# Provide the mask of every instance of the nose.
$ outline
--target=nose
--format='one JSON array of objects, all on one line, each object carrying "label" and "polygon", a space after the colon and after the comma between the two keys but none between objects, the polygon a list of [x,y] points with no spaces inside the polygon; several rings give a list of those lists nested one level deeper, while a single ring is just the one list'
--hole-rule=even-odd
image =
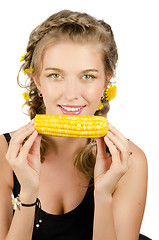
[{"label": "nose", "polygon": [[76,79],[72,79],[72,81],[70,78],[70,80],[66,82],[64,89],[64,96],[66,100],[71,101],[72,101],[79,98],[80,94],[80,87],[77,81],[74,80]]}]

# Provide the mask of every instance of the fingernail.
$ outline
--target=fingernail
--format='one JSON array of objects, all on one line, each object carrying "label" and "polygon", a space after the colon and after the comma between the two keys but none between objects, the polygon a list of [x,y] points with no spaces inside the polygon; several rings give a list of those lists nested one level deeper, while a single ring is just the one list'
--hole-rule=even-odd
[{"label": "fingernail", "polygon": [[105,135],[105,140],[108,141],[110,141],[108,137],[106,136]]},{"label": "fingernail", "polygon": [[32,135],[34,135],[38,132],[36,130],[35,130]]}]

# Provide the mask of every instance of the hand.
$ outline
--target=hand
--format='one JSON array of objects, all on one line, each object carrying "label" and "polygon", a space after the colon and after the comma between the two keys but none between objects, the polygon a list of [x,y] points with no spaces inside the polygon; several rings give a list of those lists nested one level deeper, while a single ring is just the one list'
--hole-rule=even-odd
[{"label": "hand", "polygon": [[[96,162],[94,170],[95,192],[102,193],[102,194],[112,196],[113,193],[117,184],[122,176],[126,173],[129,168],[130,164],[129,153],[129,146],[128,141],[116,128],[109,124],[109,130],[106,136],[105,137],[96,139],[97,145],[97,153]],[[106,157],[106,148],[105,144],[107,145],[109,149],[112,156],[112,159]]]},{"label": "hand", "polygon": [[[14,133],[11,139],[8,150],[6,156],[6,158],[14,171],[19,181],[21,186],[21,190],[22,190],[27,193],[34,193],[38,191],[39,183],[40,170],[41,166],[40,157],[40,148],[41,136],[35,131],[34,124],[34,120],[32,120],[29,124],[21,128]],[[29,136],[28,140],[22,145],[24,139]]]}]

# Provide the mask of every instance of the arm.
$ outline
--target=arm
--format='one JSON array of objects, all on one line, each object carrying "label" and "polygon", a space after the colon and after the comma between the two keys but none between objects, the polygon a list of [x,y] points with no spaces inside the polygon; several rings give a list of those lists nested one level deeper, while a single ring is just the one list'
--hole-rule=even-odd
[{"label": "arm", "polygon": [[[20,210],[16,210],[13,217],[8,233],[5,239],[6,240],[12,240],[16,239],[21,240],[31,240],[32,238],[33,227],[34,223],[35,207],[35,206],[31,207],[21,207]],[[21,193],[20,196],[21,201],[25,203],[31,203],[35,202],[36,198],[36,194],[35,196],[28,196],[28,194],[25,194]]]},{"label": "arm", "polygon": [[[98,150],[95,171],[95,176],[101,175],[96,182],[95,187],[95,210],[94,219],[93,240],[107,239],[112,240],[120,239],[125,240],[137,240],[138,238],[140,228],[144,210],[146,198],[147,182],[147,165],[146,158],[143,152],[136,146],[133,143],[129,142],[127,147],[127,140],[123,138],[123,136],[115,129],[114,135],[119,136],[117,137],[112,135],[107,143],[109,147],[112,154],[112,163],[108,164],[109,161],[105,161],[106,157],[104,150],[104,141],[101,140],[97,142]],[[128,151],[133,152],[133,156],[126,157]],[[121,145],[117,143],[119,139],[121,143],[124,140],[125,143]],[[118,152],[115,150],[117,150],[114,144],[118,147]],[[116,158],[120,156],[120,161]],[[120,155],[118,155],[119,151]]]},{"label": "arm", "polygon": [[0,180],[0,224],[0,239],[4,240],[6,236],[9,229],[10,224],[11,224],[13,212],[11,201],[11,195],[12,191],[11,188],[13,184],[13,175],[12,170],[5,158],[5,155],[7,151],[8,146],[5,139],[4,140],[4,136],[0,136]]},{"label": "arm", "polygon": [[147,191],[147,185],[148,171],[147,160],[143,151],[130,141],[130,148],[133,153],[131,157],[131,166],[127,173],[121,179],[117,186],[113,196],[113,208],[114,218],[116,229],[116,233],[121,237],[118,239],[127,239],[134,240],[138,239],[139,234],[142,221],[145,207]]},{"label": "arm", "polygon": [[[35,202],[37,195],[38,191],[37,185],[39,177],[34,167],[40,166],[39,159],[39,150],[40,138],[35,134],[30,136],[26,143],[25,143],[22,148],[21,144],[25,137],[33,132],[29,126],[25,126],[14,134],[13,141],[12,139],[8,151],[7,149],[7,144],[5,141],[3,136],[0,136],[0,162],[1,166],[0,171],[0,182],[1,186],[0,191],[0,203],[2,207],[0,213],[0,239],[12,240],[16,239],[20,240],[23,239],[30,240],[32,237],[33,224],[34,222],[35,206],[31,207],[21,207],[20,210],[15,211],[14,217],[13,214],[13,209],[11,201],[11,195],[13,187],[13,168],[21,184],[20,198],[22,202],[27,204]],[[26,160],[25,155],[29,161],[29,165]],[[18,150],[20,146],[20,151]],[[34,159],[34,163],[32,162]],[[29,186],[29,188],[26,187]]]},{"label": "arm", "polygon": [[113,211],[112,204],[112,200],[111,196],[109,197],[105,197],[101,195],[101,196],[95,193],[95,207],[94,216],[93,235],[93,240],[116,240],[118,239],[117,236],[114,221]]}]

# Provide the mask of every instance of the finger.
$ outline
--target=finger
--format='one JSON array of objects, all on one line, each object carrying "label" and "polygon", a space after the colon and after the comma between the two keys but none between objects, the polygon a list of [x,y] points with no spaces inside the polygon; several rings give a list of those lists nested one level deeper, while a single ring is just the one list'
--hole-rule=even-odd
[{"label": "finger", "polygon": [[106,136],[104,137],[106,138],[104,138],[107,145],[112,155],[112,163],[111,168],[112,168],[116,169],[116,173],[121,177],[122,175],[126,173],[129,168],[129,157],[127,156],[124,158],[123,156],[122,158],[123,161],[121,161],[121,157],[122,153],[117,150],[117,149],[111,140]]},{"label": "finger", "polygon": [[108,131],[107,137],[111,140],[114,145],[118,150],[119,152],[120,150],[120,161],[125,169],[127,169],[128,165],[129,165],[128,160],[129,162],[129,150],[128,139],[127,142],[123,141],[123,139],[121,139],[117,136],[112,134],[112,133]]},{"label": "finger", "polygon": [[36,129],[25,143],[22,148],[19,154],[18,158],[21,160],[26,161],[27,155],[28,155],[31,148],[38,135],[38,131],[37,133]]},{"label": "finger", "polygon": [[106,169],[108,169],[107,157],[106,152],[105,142],[103,138],[104,137],[96,139],[97,145],[97,149],[96,164],[96,175],[98,175],[102,173],[103,173],[103,168],[105,172]]},{"label": "finger", "polygon": [[129,146],[128,144],[128,140],[124,141],[121,137],[120,139],[120,136],[112,134],[112,132],[108,131],[107,136],[113,143],[117,148],[117,149],[121,151],[121,152],[128,151]]},{"label": "finger", "polygon": [[118,136],[123,142],[127,143],[127,138],[116,128],[109,123],[109,131],[114,135]]},{"label": "finger", "polygon": [[[27,125],[23,126],[20,128],[14,133],[12,138],[14,137],[15,138],[25,131],[25,129],[30,128],[32,126],[34,126],[34,119],[32,119]],[[11,139],[11,140],[12,140],[13,139]]]},{"label": "finger", "polygon": [[30,151],[31,154],[35,154],[35,155],[39,153],[41,140],[42,136],[43,135],[38,135],[33,144]]},{"label": "finger", "polygon": [[41,161],[40,160],[40,146],[42,135],[37,135],[37,136],[31,148],[31,152],[30,150],[29,154],[34,155],[34,158],[31,158],[30,161],[28,157],[27,161],[30,167],[38,173],[40,172]]},{"label": "finger", "polygon": [[110,152],[112,156],[112,162],[116,161],[114,162],[119,163],[120,163],[120,154],[113,142],[111,141],[112,140],[107,137],[109,136],[105,136],[104,139],[105,142],[108,147]]},{"label": "finger", "polygon": [[106,158],[106,150],[105,143],[103,138],[97,138],[96,140],[95,138],[97,145],[97,151],[98,159],[103,159],[103,157]]},{"label": "finger", "polygon": [[15,135],[14,133],[11,139],[7,154],[6,153],[6,158],[11,160],[17,158],[18,155],[20,151],[22,143],[23,143],[24,139],[30,135],[31,134],[32,134],[35,129],[35,127],[34,126],[30,124],[30,125],[24,128],[23,127],[23,131],[19,130],[18,130]]}]

